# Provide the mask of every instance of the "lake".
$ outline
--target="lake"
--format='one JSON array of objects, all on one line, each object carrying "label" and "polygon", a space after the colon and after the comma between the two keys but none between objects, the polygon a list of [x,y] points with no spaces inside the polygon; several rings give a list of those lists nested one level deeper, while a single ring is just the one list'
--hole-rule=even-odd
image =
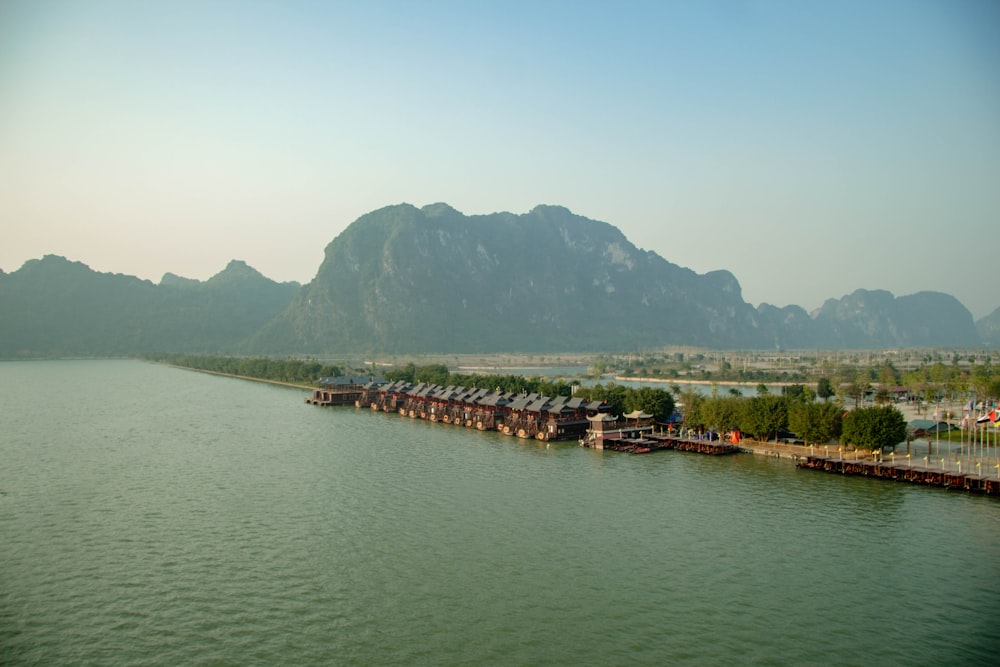
[{"label": "lake", "polygon": [[594,665],[627,664],[884,665],[993,664],[1000,642],[1000,499],[798,470],[788,461],[744,455],[716,458],[670,451],[638,456],[532,441],[350,408],[320,408],[304,404],[305,391],[131,361],[0,362],[0,664],[9,665]]}]

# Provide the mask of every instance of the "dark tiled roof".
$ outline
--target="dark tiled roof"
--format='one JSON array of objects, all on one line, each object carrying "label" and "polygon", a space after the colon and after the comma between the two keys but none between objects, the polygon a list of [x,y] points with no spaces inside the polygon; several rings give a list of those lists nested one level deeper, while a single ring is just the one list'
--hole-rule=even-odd
[{"label": "dark tiled roof", "polygon": [[526,396],[520,396],[508,404],[508,407],[513,410],[524,410],[530,401]]},{"label": "dark tiled roof", "polygon": [[536,412],[541,412],[546,409],[550,404],[550,400],[548,397],[540,396],[535,400],[530,402],[525,408],[527,411]]},{"label": "dark tiled roof", "polygon": [[508,393],[502,392],[492,392],[485,395],[478,400],[478,404],[486,406],[503,406],[509,404],[512,396]]}]

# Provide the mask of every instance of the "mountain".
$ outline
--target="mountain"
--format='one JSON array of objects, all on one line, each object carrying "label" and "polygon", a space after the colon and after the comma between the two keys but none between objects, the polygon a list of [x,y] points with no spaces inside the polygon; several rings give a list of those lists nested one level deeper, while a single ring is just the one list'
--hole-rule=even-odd
[{"label": "mountain", "polygon": [[160,284],[161,307],[159,331],[161,338],[176,346],[167,348],[162,342],[156,349],[166,351],[208,350],[215,351],[238,350],[246,339],[287,307],[302,286],[297,283],[278,283],[267,278],[240,260],[232,260],[224,270],[204,282],[172,279],[165,275]]},{"label": "mountain", "polygon": [[1000,347],[1000,308],[998,308],[989,315],[981,319],[976,322],[976,328],[984,344],[990,347]]},{"label": "mountain", "polygon": [[358,219],[326,248],[324,260],[314,280],[305,287],[285,313],[254,338],[252,348],[267,353],[287,348],[289,342],[300,352],[367,350],[390,352],[471,352],[503,350],[541,351],[622,349],[698,340],[704,346],[727,347],[743,344],[756,326],[754,309],[742,300],[737,280],[726,271],[702,276],[635,247],[614,226],[575,215],[560,206],[539,206],[523,216],[506,213],[467,217],[443,203],[419,208],[405,204],[377,210]]},{"label": "mountain", "polygon": [[234,352],[244,340],[285,308],[300,287],[297,283],[279,284],[264,277],[242,262],[235,261],[205,283],[166,275],[160,285],[126,275],[95,272],[84,264],[49,254],[39,260],[30,260],[21,269],[0,277],[0,357],[115,356],[147,351],[204,352]]},{"label": "mountain", "polygon": [[898,297],[882,290],[862,290],[828,301],[811,314],[798,306],[750,305],[743,300],[739,283],[728,270],[699,274],[634,246],[617,228],[555,206],[538,206],[526,214],[498,213],[467,217],[444,203],[418,208],[404,203],[364,214],[329,243],[314,279],[307,285],[274,282],[237,260],[205,282],[166,273],[158,284],[125,275],[94,272],[83,264],[50,254],[0,278],[0,357],[111,356],[148,352],[303,354],[612,351],[680,345],[722,349],[940,347],[976,347],[1000,339],[1000,311],[975,324],[969,311],[952,296],[931,291]]},{"label": "mountain", "polygon": [[116,355],[132,351],[144,335],[144,319],[135,315],[146,311],[157,289],[151,282],[120,274],[95,273],[82,263],[69,261],[59,256],[48,255],[39,260],[30,260],[0,281],[0,356]]},{"label": "mountain", "polygon": [[871,342],[877,342],[879,347],[930,347],[941,346],[941,341],[948,341],[948,347],[976,347],[983,343],[976,330],[971,313],[952,296],[936,292],[920,292],[912,295],[897,297],[886,291],[858,290],[838,300],[830,299],[812,315],[818,330],[814,332],[819,346],[830,349],[872,347]]},{"label": "mountain", "polygon": [[676,344],[718,348],[891,347],[907,345],[963,346],[980,344],[969,312],[950,296],[929,293],[897,298],[886,292],[858,292],[830,302],[813,315],[796,306],[778,308],[765,304],[756,309],[743,301],[738,281],[726,270],[701,275],[634,246],[614,226],[579,216],[559,206],[539,206],[528,213],[466,216],[443,203],[417,208],[404,203],[363,215],[328,245],[318,273],[284,312],[253,338],[250,349],[265,353],[294,351],[304,353],[360,351],[399,352],[571,351],[620,350]]}]

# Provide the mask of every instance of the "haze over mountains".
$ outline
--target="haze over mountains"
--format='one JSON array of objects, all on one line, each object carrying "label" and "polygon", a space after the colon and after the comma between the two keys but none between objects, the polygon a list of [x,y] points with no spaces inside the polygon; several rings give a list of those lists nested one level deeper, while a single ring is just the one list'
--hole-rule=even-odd
[{"label": "haze over mountains", "polygon": [[466,216],[442,203],[419,208],[403,203],[373,211],[355,221],[327,246],[324,260],[310,284],[275,283],[238,260],[204,283],[167,273],[158,285],[126,275],[93,272],[86,265],[49,255],[0,278],[0,357],[102,356],[154,352],[335,355],[339,354],[602,351],[646,349],[675,344],[724,349],[942,347],[1000,346],[1000,308],[978,322],[953,296],[932,291],[897,297],[882,290],[861,290],[827,302],[811,314],[799,307],[752,306],[743,300],[739,283],[728,270],[699,274],[635,247],[615,226],[581,217],[559,206],[539,206],[527,213]]}]

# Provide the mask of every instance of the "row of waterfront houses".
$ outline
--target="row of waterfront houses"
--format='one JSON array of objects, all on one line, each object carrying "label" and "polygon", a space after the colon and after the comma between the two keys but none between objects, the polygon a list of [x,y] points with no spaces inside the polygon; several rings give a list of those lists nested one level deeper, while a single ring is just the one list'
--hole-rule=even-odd
[{"label": "row of waterfront houses", "polygon": [[372,378],[365,380],[351,378],[351,382],[343,381],[324,383],[322,388],[314,390],[307,402],[319,405],[340,405],[351,404],[386,412],[396,412],[405,416],[484,430],[496,430],[504,434],[547,441],[578,439],[585,435],[593,418],[606,419],[610,408],[604,401],[587,401],[578,397],[549,397],[534,393],[521,393],[422,383],[414,384],[404,381],[388,382]]}]

